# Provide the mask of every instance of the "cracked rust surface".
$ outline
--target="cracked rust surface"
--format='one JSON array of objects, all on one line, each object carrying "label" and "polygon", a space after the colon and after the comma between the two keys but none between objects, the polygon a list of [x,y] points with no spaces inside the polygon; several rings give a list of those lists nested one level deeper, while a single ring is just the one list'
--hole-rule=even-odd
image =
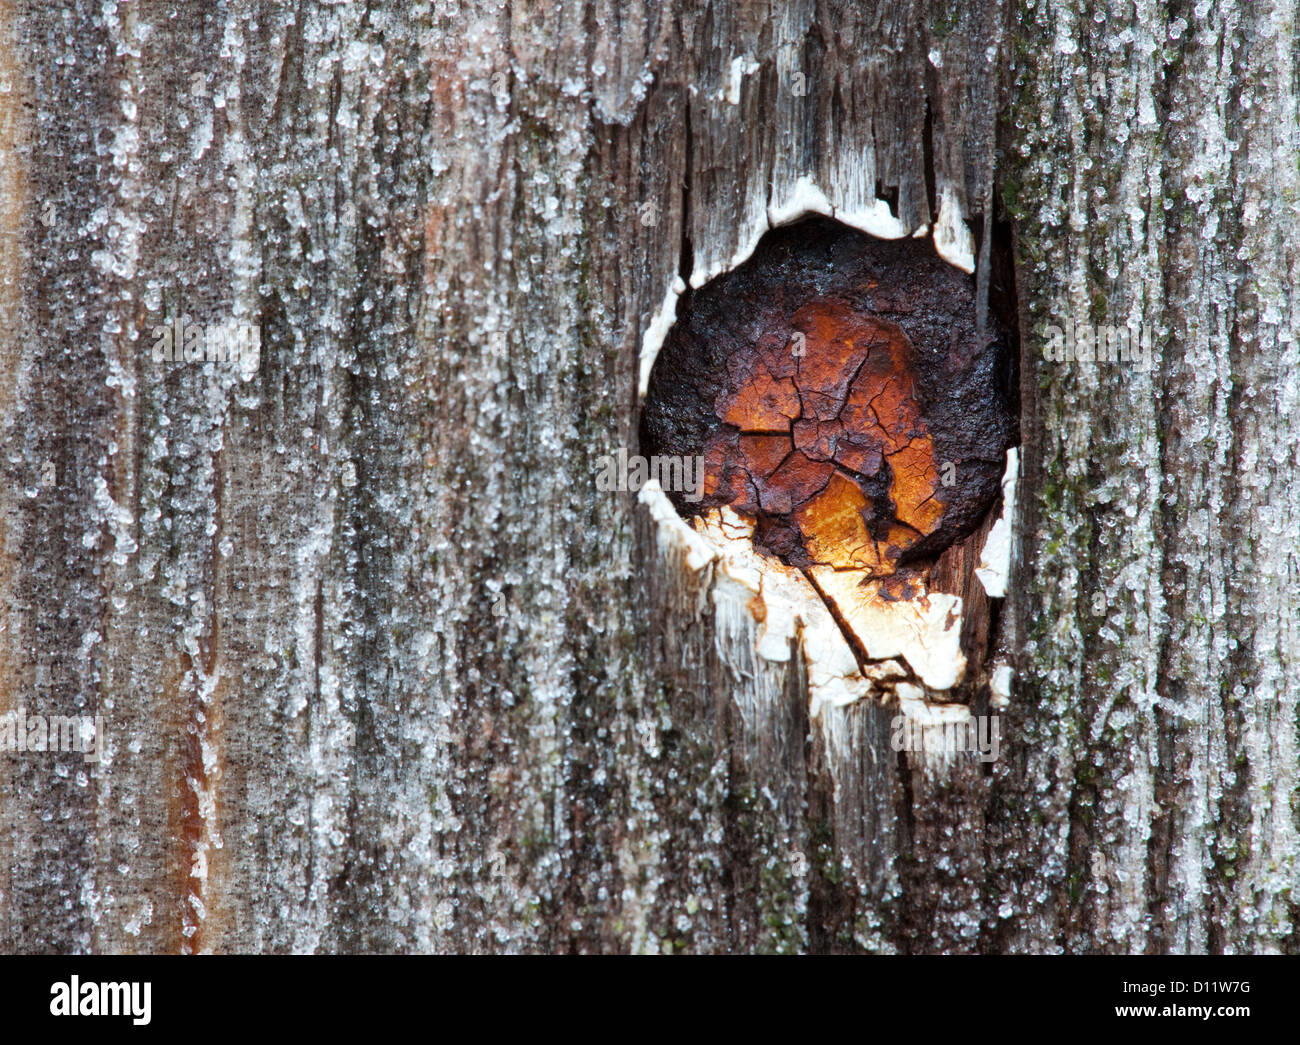
[{"label": "cracked rust surface", "polygon": [[749,261],[683,299],[676,322],[655,361],[641,426],[643,453],[704,456],[703,498],[696,504],[669,490],[677,510],[686,518],[726,504],[755,523],[754,544],[759,549],[801,569],[855,570],[903,595],[907,577],[978,525],[997,496],[1005,451],[1013,443],[1013,424],[1006,401],[1009,340],[992,319],[984,336],[977,334],[974,279],[940,260],[928,240],[878,240],[824,218],[769,232]]}]

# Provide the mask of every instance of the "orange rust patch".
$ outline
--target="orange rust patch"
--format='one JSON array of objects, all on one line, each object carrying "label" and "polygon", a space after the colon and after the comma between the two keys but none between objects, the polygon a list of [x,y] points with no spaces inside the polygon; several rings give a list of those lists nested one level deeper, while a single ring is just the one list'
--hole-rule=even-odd
[{"label": "orange rust patch", "polygon": [[669,490],[679,512],[688,517],[726,506],[753,523],[754,546],[794,567],[861,570],[882,581],[910,562],[923,566],[977,525],[997,496],[1003,460],[1014,429],[998,368],[1008,349],[1004,331],[992,321],[978,327],[974,280],[943,262],[925,242],[876,240],[822,218],[770,232],[748,262],[687,296],[651,372],[642,430],[642,452],[703,456],[702,499],[689,504]]},{"label": "orange rust patch", "polygon": [[832,478],[826,490],[795,515],[795,521],[804,539],[804,545],[813,561],[835,566],[874,569],[886,563],[865,522],[870,515],[870,508],[859,486],[838,472]]},{"label": "orange rust patch", "polygon": [[[716,419],[739,430],[739,438],[714,440],[705,458],[704,491],[711,495],[723,494],[739,512],[788,518],[809,561],[841,568],[856,567],[887,575],[910,546],[934,530],[943,509],[933,447],[914,395],[910,368],[914,350],[906,334],[895,324],[857,313],[842,302],[818,300],[803,306],[792,318],[797,336],[788,347],[768,341],[761,350],[770,362],[758,363],[739,387],[720,393],[715,400]],[[789,352],[794,371],[793,378],[772,376],[781,351]],[[883,494],[892,507],[885,525],[870,525]],[[866,490],[860,482],[869,478],[881,481],[878,490]]]},{"label": "orange rust patch", "polygon": [[788,379],[775,379],[765,368],[761,368],[754,378],[732,394],[724,396],[719,404],[718,412],[721,419],[745,432],[760,432],[788,430],[792,419],[798,415],[800,401],[794,383]]}]

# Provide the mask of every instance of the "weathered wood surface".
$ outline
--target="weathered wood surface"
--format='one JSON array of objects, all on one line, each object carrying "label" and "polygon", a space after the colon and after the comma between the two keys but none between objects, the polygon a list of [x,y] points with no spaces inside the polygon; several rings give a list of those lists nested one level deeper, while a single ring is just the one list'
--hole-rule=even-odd
[{"label": "weathered wood surface", "polygon": [[[1297,833],[1296,300],[1299,211],[1295,4],[1044,3],[504,4],[43,4],[0,1],[0,341],[4,356],[0,506],[0,711],[105,716],[107,755],[91,768],[77,754],[0,756],[0,949],[24,951],[1294,950]],[[909,227],[931,222],[942,197],[982,230],[1000,190],[1014,222],[1023,344],[1020,560],[994,635],[1018,668],[998,762],[907,763],[889,745],[890,709],[863,703],[810,720],[803,665],[755,658],[752,620],[685,568],[632,496],[595,493],[596,460],[635,441],[641,338],[676,277],[722,271],[796,195],[805,177],[850,215],[886,197]],[[177,312],[261,326],[257,374],[151,360],[152,326]],[[1115,320],[1152,328],[1154,370],[1055,365],[1038,353],[1042,324]]]}]

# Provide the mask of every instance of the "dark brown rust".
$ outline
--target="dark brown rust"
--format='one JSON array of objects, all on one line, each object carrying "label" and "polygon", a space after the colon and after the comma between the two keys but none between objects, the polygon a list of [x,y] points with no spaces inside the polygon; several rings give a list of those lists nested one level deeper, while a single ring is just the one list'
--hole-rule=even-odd
[{"label": "dark brown rust", "polygon": [[991,317],[985,335],[977,335],[974,280],[939,258],[928,240],[881,241],[824,218],[769,232],[748,262],[686,297],[653,368],[641,429],[643,454],[704,456],[704,497],[694,504],[669,491],[678,511],[686,518],[726,504],[756,522],[755,546],[794,566],[828,565],[885,577],[907,563],[927,563],[978,525],[997,496],[1006,451],[1015,436],[1005,388],[1010,340]]}]

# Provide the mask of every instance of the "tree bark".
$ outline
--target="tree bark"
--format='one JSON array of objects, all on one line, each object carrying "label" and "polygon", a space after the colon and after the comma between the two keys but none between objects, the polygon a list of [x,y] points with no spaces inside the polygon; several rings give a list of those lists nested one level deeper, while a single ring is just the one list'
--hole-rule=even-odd
[{"label": "tree bark", "polygon": [[[0,344],[8,379],[0,384],[0,712],[103,717],[105,746],[98,764],[56,751],[0,756],[0,950],[65,952],[290,951],[1294,952],[1299,814],[1297,772],[1297,298],[1300,197],[1296,4],[1088,5],[1077,0],[722,3],[173,3],[0,3]],[[634,495],[596,492],[597,459],[637,443],[641,350],[672,289],[731,268],[813,185],[845,221],[882,208],[910,230],[942,222],[971,229],[980,299],[1020,324],[1020,466],[1012,580],[981,618],[974,710],[988,714],[994,658],[1015,668],[997,761],[895,753],[888,702],[814,703],[798,635],[786,661],[756,655],[757,623],[709,565],[692,564]],[[175,318],[256,325],[261,352],[255,368],[153,360],[156,327]],[[1066,323],[1149,327],[1151,370],[1045,360],[1043,328]]]}]

